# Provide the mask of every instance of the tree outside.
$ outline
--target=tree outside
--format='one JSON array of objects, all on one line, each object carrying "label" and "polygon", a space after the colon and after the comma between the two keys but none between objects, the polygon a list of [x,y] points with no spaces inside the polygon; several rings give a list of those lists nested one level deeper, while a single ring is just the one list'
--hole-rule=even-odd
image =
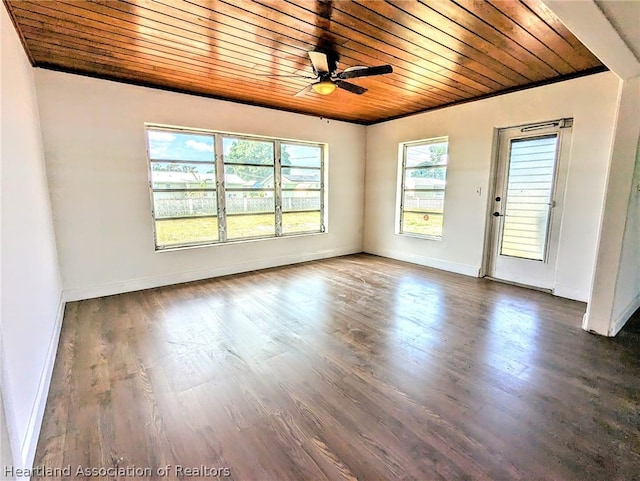
[{"label": "tree outside", "polygon": [[[242,139],[233,139],[223,138],[224,152],[225,172],[235,174],[247,181],[251,180],[256,181],[260,181],[266,170],[264,167],[260,167],[247,165],[239,165],[248,163],[269,166],[274,166],[274,147],[272,143]],[[281,154],[283,164],[288,162],[289,158],[289,154],[284,148]],[[229,165],[231,164],[240,164],[238,165]]]},{"label": "tree outside", "polygon": [[[410,176],[416,178],[432,178],[440,180],[445,180],[446,172],[446,159],[448,147],[446,143],[440,143],[436,144],[432,144],[428,146],[428,159],[417,164],[416,167],[425,167],[418,169],[412,170]],[[443,167],[434,167],[432,166],[443,165]]]}]

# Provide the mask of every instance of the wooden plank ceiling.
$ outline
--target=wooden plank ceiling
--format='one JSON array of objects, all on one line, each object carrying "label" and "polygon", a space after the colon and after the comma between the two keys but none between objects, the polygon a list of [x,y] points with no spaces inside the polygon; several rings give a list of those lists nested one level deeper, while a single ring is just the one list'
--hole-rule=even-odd
[{"label": "wooden plank ceiling", "polygon": [[[271,107],[366,124],[525,87],[607,70],[539,0],[410,0],[227,0],[91,0],[40,1],[4,0],[34,66],[41,67]],[[311,50],[334,52],[339,56],[338,70],[355,66],[393,65],[393,74],[349,80],[370,90],[361,96],[340,89],[325,97],[312,91],[301,97],[293,96],[311,81],[295,75],[313,75],[307,52]]]}]

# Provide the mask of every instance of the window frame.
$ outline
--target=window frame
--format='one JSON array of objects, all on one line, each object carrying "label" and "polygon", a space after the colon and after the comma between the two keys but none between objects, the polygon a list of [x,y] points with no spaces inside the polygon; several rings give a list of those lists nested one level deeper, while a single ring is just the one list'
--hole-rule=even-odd
[{"label": "window frame", "polygon": [[[152,227],[155,251],[159,252],[191,248],[231,244],[269,239],[323,234],[327,232],[326,205],[327,200],[326,163],[328,147],[326,143],[278,138],[193,128],[178,127],[149,123],[145,123],[144,127],[151,207]],[[273,169],[273,188],[264,189],[252,188],[231,188],[227,190],[225,179],[225,165],[255,165],[239,163],[225,163],[223,144],[224,138],[263,142],[273,144],[274,164],[254,164],[259,167],[268,167]],[[302,168],[319,172],[320,180],[318,189],[301,189],[305,191],[318,191],[320,198],[320,209],[312,209],[298,212],[318,212],[320,216],[319,230],[284,233],[282,227],[282,216],[291,211],[283,212],[282,205],[283,192],[291,190],[282,188],[282,168]],[[228,238],[228,217],[247,215],[252,213],[227,213],[227,193],[239,191],[263,191],[273,192],[274,204],[274,234]],[[180,134],[207,135],[213,137],[213,161],[158,159],[152,158],[150,150],[149,131],[159,131]],[[154,188],[152,164],[161,162],[173,163],[213,165],[216,178],[215,188],[169,189],[162,187]],[[215,192],[216,204],[216,214],[170,217],[157,217],[154,194],[160,192],[178,192]],[[217,240],[211,240],[165,244],[159,244],[157,221],[180,219],[195,219],[197,218],[213,218],[217,220],[218,233]],[[308,167],[292,165],[282,165],[282,144],[306,146],[318,148],[320,153],[320,167]],[[272,213],[264,211],[265,215]]]},{"label": "window frame", "polygon": [[[398,180],[397,209],[396,207],[396,234],[398,235],[438,241],[442,240],[444,232],[445,209],[446,193],[446,182],[448,170],[449,140],[449,136],[440,136],[421,140],[402,142],[399,145]],[[407,167],[407,152],[409,148],[413,147],[445,143],[447,147],[446,154],[448,160],[444,163],[440,163],[424,166],[417,166]],[[440,235],[435,235],[423,234],[412,232],[405,232],[403,222],[404,214],[410,212],[437,215],[442,215],[442,224]],[[445,183],[442,188],[416,189],[409,189],[405,188],[405,180],[407,172],[417,170],[432,170],[445,168]],[[413,210],[404,208],[406,195],[407,191],[414,192],[442,192],[442,212],[422,210]]]},{"label": "window frame", "polygon": [[[280,213],[279,222],[276,218],[276,228],[282,237],[289,236],[305,235],[305,232],[295,232],[283,233],[282,217],[284,214],[299,213],[319,212],[320,216],[320,233],[326,233],[326,218],[325,205],[327,193],[325,186],[326,182],[325,175],[325,159],[327,144],[316,143],[293,140],[280,140],[278,152],[282,153],[282,144],[288,145],[311,146],[320,147],[321,153],[320,166],[316,167],[304,166],[292,164],[283,166],[280,158],[277,167],[277,177],[279,185],[279,207]],[[319,188],[292,189],[283,187],[282,182],[282,169],[298,169],[310,171],[319,171]],[[283,192],[291,192],[319,192],[320,208],[318,209],[291,210],[285,211],[283,208],[283,201],[284,197]]]}]

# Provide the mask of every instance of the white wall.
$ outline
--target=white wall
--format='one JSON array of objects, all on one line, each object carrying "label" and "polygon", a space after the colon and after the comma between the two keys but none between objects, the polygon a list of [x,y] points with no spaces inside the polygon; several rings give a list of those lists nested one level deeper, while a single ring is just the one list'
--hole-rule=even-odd
[{"label": "white wall", "polygon": [[[640,287],[635,281],[640,264],[637,255],[637,245],[632,245],[638,238],[633,230],[637,208],[632,190],[634,170],[640,133],[640,77],[621,82],[617,115],[614,123],[615,133],[608,172],[606,201],[599,231],[599,240],[590,299],[583,325],[584,329],[604,335],[613,336],[620,330],[638,306],[640,301]],[[627,269],[635,269],[635,273]]]},{"label": "white wall", "polygon": [[[533,122],[570,117],[574,118],[571,156],[566,186],[555,289],[556,295],[586,301],[589,295],[614,125],[619,81],[612,73],[603,73],[430,112],[371,126],[367,130],[367,136],[364,250],[368,252],[471,275],[478,275],[482,265],[484,240],[487,216],[487,194],[492,181],[491,176],[495,129]],[[449,135],[449,159],[443,237],[441,242],[394,235],[399,142]],[[481,197],[476,194],[476,187],[481,187]]]},{"label": "white wall", "polygon": [[620,264],[617,278],[612,319],[618,323],[625,322],[635,311],[640,305],[640,141],[636,150],[636,160],[628,206],[625,230],[624,234]]},{"label": "white wall", "polygon": [[[36,79],[46,153],[47,167],[63,282],[67,299],[78,299],[319,258],[362,251],[363,218],[365,127],[302,115],[134,86],[62,73],[36,69]],[[329,143],[328,170],[329,174],[328,233],[322,235],[275,239],[159,253],[154,252],[144,129],[144,122],[157,123]]]},{"label": "white wall", "polygon": [[30,467],[32,463],[46,399],[60,326],[62,306],[61,287],[46,179],[33,70],[26,57],[18,37],[4,8],[0,7],[2,66],[1,96],[2,100],[1,119],[1,211],[2,221],[1,244],[1,326],[2,332],[1,371],[2,393],[15,467]]},{"label": "white wall", "polygon": [[640,304],[640,287],[637,283],[637,277],[640,266],[637,250],[638,237],[634,233],[637,217],[637,206],[633,205],[632,182],[640,125],[640,60],[634,52],[640,51],[637,23],[637,5],[633,2],[614,2],[586,0],[578,2],[569,2],[565,0],[542,0],[584,45],[604,64],[621,79],[619,93],[618,112],[613,124],[615,133],[612,147],[605,199],[599,232],[598,247],[593,269],[592,286],[586,314],[583,321],[583,329],[612,337],[621,329],[633,312]]},{"label": "white wall", "polygon": [[0,391],[0,470],[0,480],[5,481],[14,479],[9,472],[5,472],[4,467],[13,465],[11,446],[10,443],[10,439],[7,426],[3,399],[1,389]]}]

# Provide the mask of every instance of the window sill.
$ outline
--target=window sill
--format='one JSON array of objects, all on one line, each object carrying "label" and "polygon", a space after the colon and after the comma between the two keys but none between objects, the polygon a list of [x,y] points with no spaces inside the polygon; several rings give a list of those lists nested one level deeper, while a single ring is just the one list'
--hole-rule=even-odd
[{"label": "window sill", "polygon": [[442,236],[432,236],[416,234],[408,233],[404,233],[396,232],[396,235],[400,236],[405,237],[415,238],[424,240],[441,241],[442,241]]}]

